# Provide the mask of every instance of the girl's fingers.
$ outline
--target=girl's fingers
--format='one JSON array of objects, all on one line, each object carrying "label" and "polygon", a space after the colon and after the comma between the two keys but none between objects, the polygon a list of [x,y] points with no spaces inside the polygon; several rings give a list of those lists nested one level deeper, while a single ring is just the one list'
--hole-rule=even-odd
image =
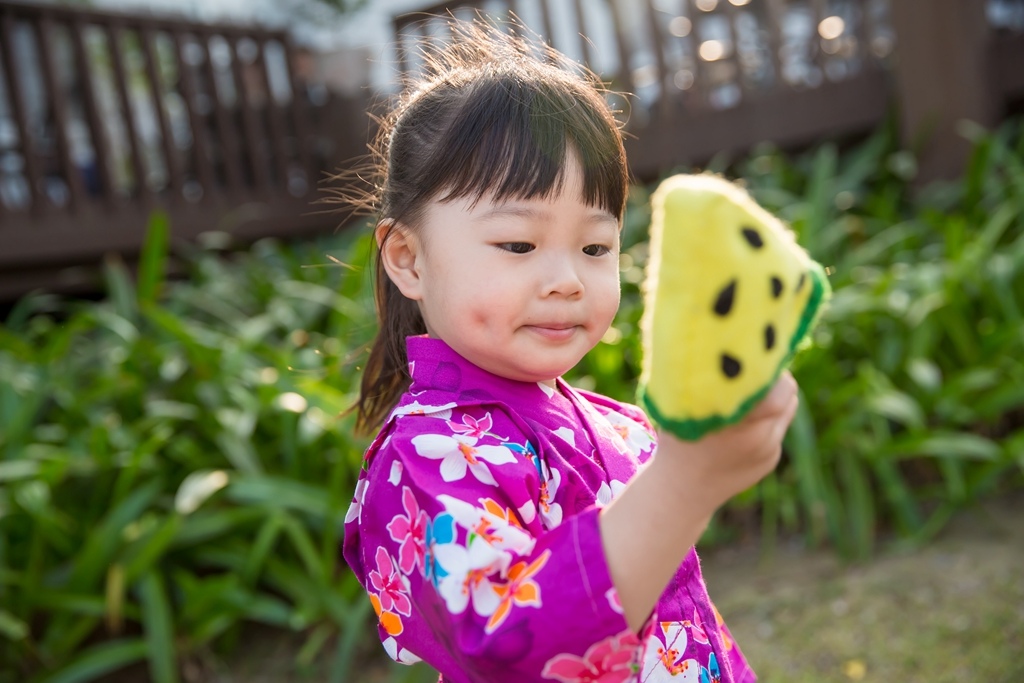
[{"label": "girl's fingers", "polygon": [[774,418],[783,414],[797,394],[797,384],[789,370],[783,372],[767,395],[751,412],[748,419],[754,420],[759,419]]}]

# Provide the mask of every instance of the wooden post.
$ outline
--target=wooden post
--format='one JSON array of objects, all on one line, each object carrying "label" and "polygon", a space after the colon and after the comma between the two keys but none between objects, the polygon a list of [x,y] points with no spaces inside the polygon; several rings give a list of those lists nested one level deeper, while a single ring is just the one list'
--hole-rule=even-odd
[{"label": "wooden post", "polygon": [[970,143],[957,132],[958,122],[968,119],[987,127],[997,122],[999,111],[999,96],[994,86],[988,48],[991,37],[985,14],[985,3],[974,0],[898,0],[891,3],[892,21],[896,31],[897,53],[895,76],[900,114],[901,134],[904,145],[920,151],[919,184],[938,179],[953,179],[963,175],[970,152]]}]

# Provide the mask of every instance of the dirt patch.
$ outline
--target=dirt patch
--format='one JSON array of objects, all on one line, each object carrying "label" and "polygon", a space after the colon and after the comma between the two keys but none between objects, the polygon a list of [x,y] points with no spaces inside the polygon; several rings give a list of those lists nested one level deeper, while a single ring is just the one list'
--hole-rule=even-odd
[{"label": "dirt patch", "polygon": [[763,683],[847,683],[851,681],[899,681],[903,683],[1021,683],[1024,679],[1024,533],[1024,497],[1018,496],[981,505],[958,516],[941,536],[922,549],[885,550],[872,561],[859,565],[843,564],[828,552],[802,550],[793,546],[778,548],[768,560],[757,547],[724,548],[704,555],[703,564],[710,592]]}]

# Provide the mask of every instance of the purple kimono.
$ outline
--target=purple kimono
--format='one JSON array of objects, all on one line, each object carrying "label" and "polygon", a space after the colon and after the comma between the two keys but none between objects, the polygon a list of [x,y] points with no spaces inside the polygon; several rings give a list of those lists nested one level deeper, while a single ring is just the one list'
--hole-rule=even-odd
[{"label": "purple kimono", "polygon": [[417,336],[406,341],[412,383],[369,448],[346,521],[343,556],[369,594],[379,620],[379,634],[390,657],[405,664],[425,660],[452,683],[548,681],[618,683],[673,681],[750,683],[756,679],[708,597],[695,552],[691,549],[639,636],[629,629],[609,573],[599,533],[598,514],[654,454],[654,432],[641,410],[595,394],[574,389],[559,379],[555,388],[501,378],[471,364],[440,340]]}]

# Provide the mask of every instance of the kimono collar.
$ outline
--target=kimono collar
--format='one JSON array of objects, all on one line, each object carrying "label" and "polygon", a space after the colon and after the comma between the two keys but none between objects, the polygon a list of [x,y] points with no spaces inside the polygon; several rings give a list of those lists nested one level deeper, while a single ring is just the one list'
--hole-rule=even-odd
[{"label": "kimono collar", "polygon": [[412,382],[408,392],[414,396],[425,391],[448,393],[459,399],[518,399],[533,403],[564,400],[564,394],[572,389],[560,378],[556,379],[556,387],[534,382],[526,382],[505,378],[485,370],[465,359],[442,340],[425,336],[413,336],[406,339],[408,367]]}]

